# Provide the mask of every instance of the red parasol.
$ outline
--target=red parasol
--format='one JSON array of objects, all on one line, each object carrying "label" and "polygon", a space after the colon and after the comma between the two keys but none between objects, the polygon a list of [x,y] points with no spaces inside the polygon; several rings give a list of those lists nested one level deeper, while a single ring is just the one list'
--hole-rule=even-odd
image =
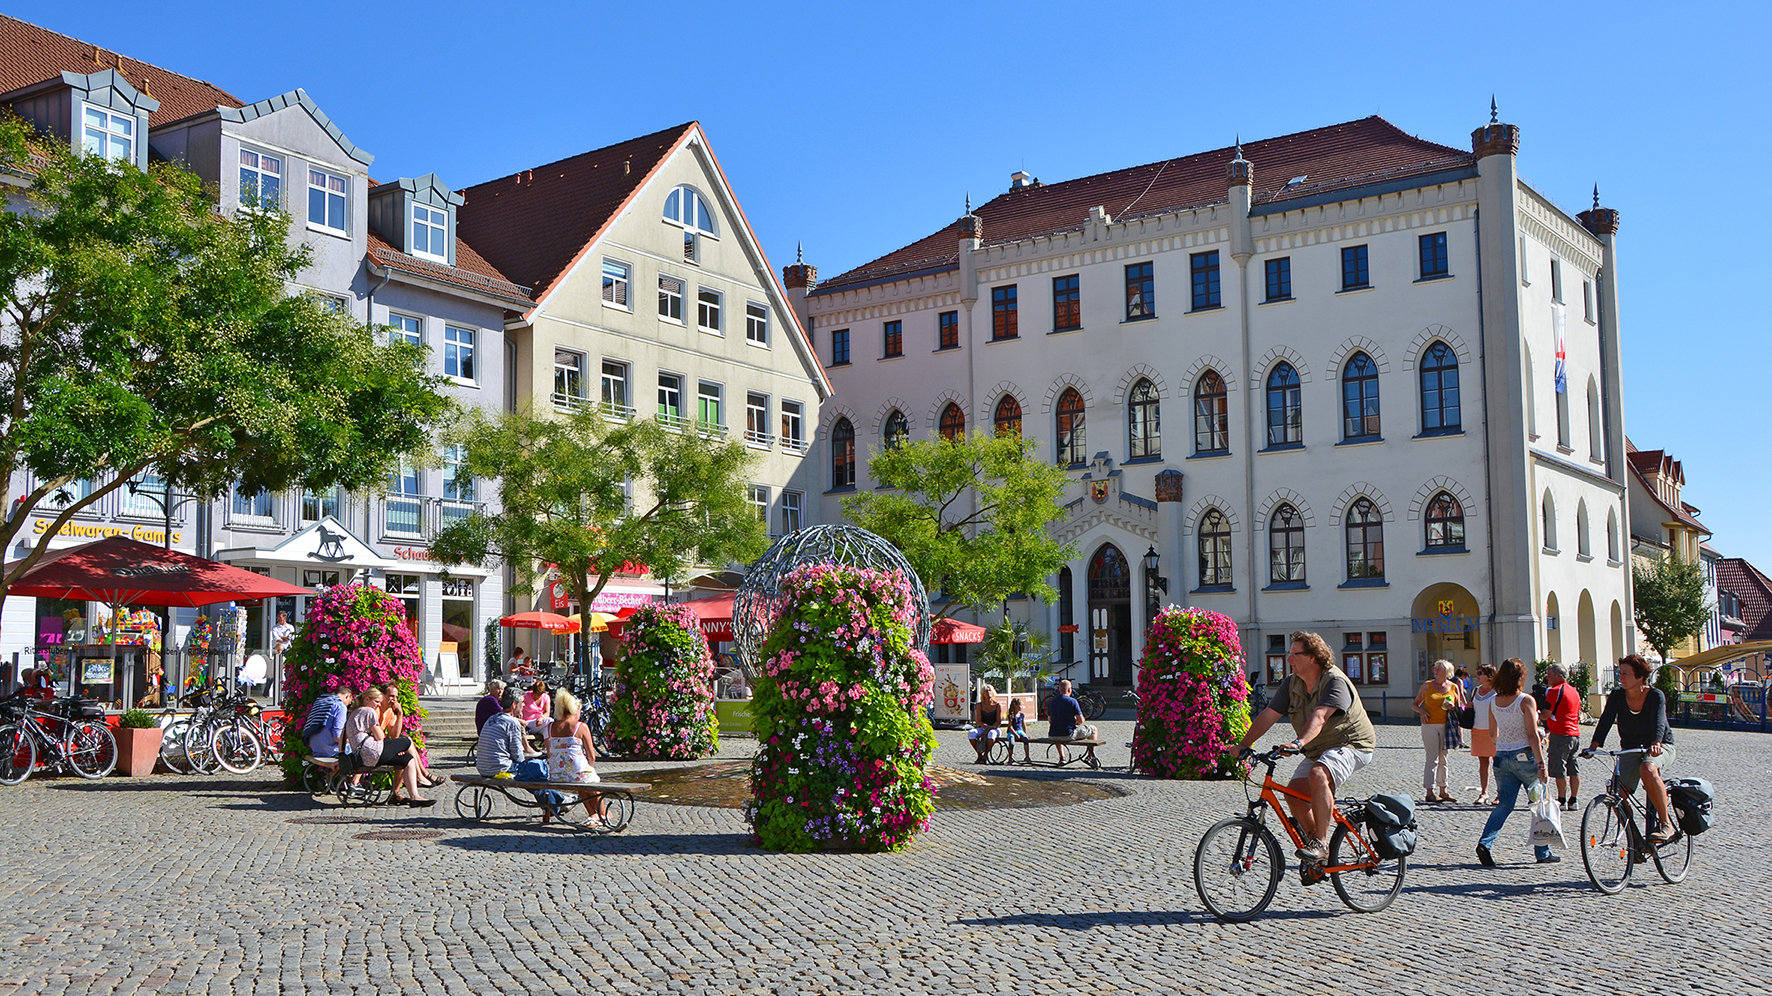
[{"label": "red parasol", "polygon": [[254,601],[270,597],[311,595],[310,590],[226,564],[135,541],[119,535],[48,553],[6,592],[10,595],[95,601],[111,605],[202,606],[229,601]]},{"label": "red parasol", "polygon": [[531,628],[560,633],[574,633],[579,631],[581,623],[551,612],[531,611],[510,615],[500,619],[500,626],[515,628]]}]

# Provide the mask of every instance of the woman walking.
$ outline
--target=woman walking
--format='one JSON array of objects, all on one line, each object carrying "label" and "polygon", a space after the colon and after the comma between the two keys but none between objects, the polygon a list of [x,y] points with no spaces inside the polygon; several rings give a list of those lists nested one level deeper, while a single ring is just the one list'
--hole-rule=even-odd
[{"label": "woman walking", "polygon": [[[1530,695],[1522,694],[1525,666],[1517,657],[1502,662],[1493,682],[1497,693],[1490,706],[1489,730],[1497,749],[1493,767],[1496,775],[1498,803],[1492,811],[1476,846],[1477,860],[1485,867],[1496,867],[1491,850],[1508,815],[1514,810],[1521,787],[1527,788],[1529,798],[1534,790],[1543,793],[1548,771],[1543,742],[1538,733],[1536,704]],[[1546,846],[1538,844],[1535,849],[1537,863],[1550,863],[1562,860]]]},{"label": "woman walking", "polygon": [[1420,687],[1413,703],[1414,710],[1421,719],[1421,733],[1425,753],[1423,779],[1424,800],[1430,802],[1455,802],[1448,788],[1448,768],[1446,758],[1448,749],[1457,746],[1455,725],[1448,723],[1449,710],[1463,708],[1463,691],[1453,679],[1454,666],[1448,660],[1438,660],[1432,667],[1433,678]]}]

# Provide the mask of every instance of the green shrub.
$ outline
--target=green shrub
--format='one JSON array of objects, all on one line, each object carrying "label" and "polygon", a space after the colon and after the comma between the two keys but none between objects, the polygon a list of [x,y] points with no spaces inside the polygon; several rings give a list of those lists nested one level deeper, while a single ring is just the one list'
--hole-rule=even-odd
[{"label": "green shrub", "polygon": [[157,720],[154,714],[140,708],[133,708],[124,712],[119,721],[120,728],[129,729],[150,729],[157,727]]}]

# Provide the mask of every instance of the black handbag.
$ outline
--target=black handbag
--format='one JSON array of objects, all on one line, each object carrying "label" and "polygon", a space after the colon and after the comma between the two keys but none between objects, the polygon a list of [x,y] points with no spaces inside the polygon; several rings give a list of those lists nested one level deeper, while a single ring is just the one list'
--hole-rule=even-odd
[{"label": "black handbag", "polygon": [[1458,721],[1460,726],[1466,729],[1473,729],[1475,722],[1475,712],[1474,705],[1469,705],[1457,710],[1456,710]]}]

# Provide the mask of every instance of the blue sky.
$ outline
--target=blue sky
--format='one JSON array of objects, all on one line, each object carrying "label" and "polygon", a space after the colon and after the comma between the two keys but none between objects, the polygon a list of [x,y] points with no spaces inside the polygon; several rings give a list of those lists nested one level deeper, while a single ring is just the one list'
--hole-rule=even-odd
[{"label": "blue sky", "polygon": [[377,179],[437,173],[458,188],[682,122],[700,120],[777,271],[804,240],[808,260],[830,276],[921,237],[956,217],[969,190],[979,203],[1004,189],[1016,168],[1053,181],[1224,146],[1235,136],[1273,136],[1377,113],[1419,136],[1463,149],[1496,94],[1504,120],[1522,127],[1521,175],[1571,213],[1588,205],[1592,185],[1622,214],[1620,276],[1627,430],[1640,449],[1666,448],[1685,463],[1687,501],[1699,507],[1718,548],[1772,571],[1772,532],[1763,509],[1772,493],[1772,455],[1751,372],[1772,366],[1763,272],[1738,220],[1772,168],[1762,43],[1772,25],[1772,4],[1693,5],[1672,16],[1665,4],[1303,5],[1304,11],[1215,4],[1114,7],[1070,3],[854,5],[383,2],[374,6],[5,1],[5,13],[218,85],[248,101],[303,86],[354,142],[374,153]]}]

